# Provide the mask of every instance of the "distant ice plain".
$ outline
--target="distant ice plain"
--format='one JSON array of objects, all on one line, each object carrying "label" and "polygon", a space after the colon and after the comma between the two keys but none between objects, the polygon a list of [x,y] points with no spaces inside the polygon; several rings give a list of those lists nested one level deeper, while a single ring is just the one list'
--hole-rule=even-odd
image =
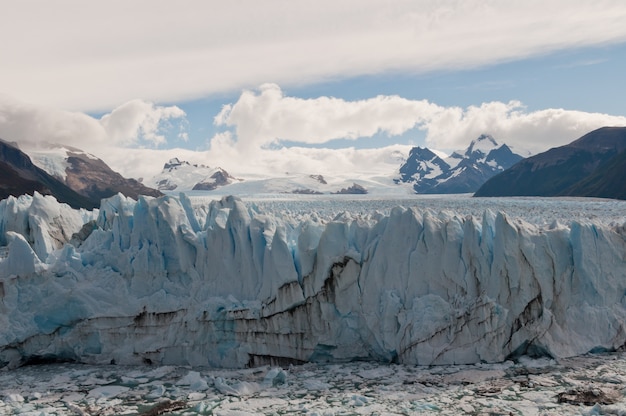
[{"label": "distant ice plain", "polygon": [[[238,195],[244,202],[254,204],[263,212],[283,215],[295,218],[299,218],[313,214],[323,219],[331,219],[344,212],[360,215],[370,215],[377,211],[386,215],[395,206],[412,207],[431,210],[437,212],[444,210],[453,212],[462,217],[469,215],[480,218],[486,209],[495,212],[501,211],[513,218],[518,218],[538,226],[548,226],[557,221],[563,224],[568,224],[572,221],[591,221],[605,225],[623,225],[626,221],[626,201],[599,198],[555,197],[511,197],[473,198],[472,194],[426,195],[376,194],[370,195],[307,195],[285,194],[250,194]],[[184,193],[197,205],[206,205],[209,201],[221,198],[219,193],[206,193],[190,191]],[[173,196],[178,195],[172,191]]]}]

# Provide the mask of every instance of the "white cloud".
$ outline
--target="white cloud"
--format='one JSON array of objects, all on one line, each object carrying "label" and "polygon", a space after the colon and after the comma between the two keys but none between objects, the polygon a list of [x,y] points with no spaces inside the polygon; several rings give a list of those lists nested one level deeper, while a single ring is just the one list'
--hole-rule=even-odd
[{"label": "white cloud", "polygon": [[171,119],[180,119],[185,117],[185,113],[179,108],[175,106],[166,107],[156,106],[152,103],[137,99],[128,102],[116,108],[110,113],[105,115],[100,119],[100,123],[104,128],[108,136],[114,143],[123,144],[129,144],[142,139],[155,145],[162,144],[166,142],[165,136],[162,134],[162,130],[168,127],[167,124]]},{"label": "white cloud", "polygon": [[626,117],[560,109],[547,109],[536,111],[527,111],[521,102],[513,101],[508,103],[496,102],[484,103],[479,106],[471,106],[465,109],[457,108],[447,108],[424,123],[421,127],[427,131],[426,144],[439,149],[459,149],[465,147],[470,140],[484,133],[492,134],[499,142],[504,142],[517,148],[536,153],[568,143],[591,131],[604,126],[626,126]]},{"label": "white cloud", "polygon": [[219,166],[238,178],[249,179],[268,177],[280,177],[287,173],[292,174],[320,174],[339,179],[353,179],[379,177],[388,178],[400,166],[402,156],[406,157],[411,147],[407,145],[393,145],[375,149],[357,149],[353,148],[335,149],[315,149],[300,147],[283,148],[275,150],[259,149],[252,158],[244,158],[231,147],[222,147],[219,152],[214,149],[202,152],[179,148],[171,149],[149,149],[109,147],[101,149],[98,155],[112,168],[127,177],[142,178],[146,181],[160,172],[165,162],[174,157],[194,163],[209,165],[213,167]]},{"label": "white cloud", "polygon": [[218,91],[231,91],[271,81],[284,85],[302,84],[326,79],[395,70],[416,72],[481,66],[569,48],[626,41],[626,4],[621,0],[550,0],[501,1],[479,0],[396,0],[391,2],[375,0],[320,0],[313,2],[287,2],[280,0],[257,2],[212,2],[189,0],[183,8],[163,0],[110,0],[105,3],[76,0],[30,0],[17,2],[4,9],[0,37],[12,41],[0,43],[0,71],[4,92],[25,100],[58,107],[84,110],[105,110],[137,97],[159,102],[169,102],[203,96]]},{"label": "white cloud", "polygon": [[[59,110],[54,108],[25,103],[0,94],[0,138],[9,141],[14,141],[26,146],[35,146],[40,143],[60,143],[95,152],[104,147],[115,147],[128,145],[153,146],[164,143],[163,131],[174,127],[171,122],[179,123],[179,128],[184,128],[185,113],[176,106],[164,107],[140,100],[133,100],[118,107],[111,112],[98,119],[82,113]],[[183,130],[179,134],[186,134]]]},{"label": "white cloud", "polygon": [[390,136],[400,135],[414,128],[425,131],[427,144],[435,149],[452,150],[465,148],[471,140],[484,133],[492,134],[497,140],[535,153],[546,150],[548,146],[555,146],[568,143],[594,129],[608,125],[626,125],[626,117],[559,109],[550,109],[528,112],[519,101],[484,103],[480,106],[460,107],[443,107],[424,100],[410,100],[395,96],[378,96],[367,100],[351,101],[328,97],[309,99],[284,96],[279,86],[265,84],[258,91],[244,91],[236,103],[226,106],[215,118],[216,125],[232,127],[234,131],[218,136],[211,145],[225,152],[225,148],[231,147],[239,153],[256,153],[259,149],[283,140],[305,144],[319,144],[340,138],[357,139],[363,137],[370,137],[381,131]]},{"label": "white cloud", "polygon": [[215,125],[220,126],[233,126],[236,132],[238,148],[243,151],[276,143],[282,140],[289,140],[307,144],[325,143],[331,140],[344,138],[355,140],[362,137],[369,137],[379,132],[392,136],[401,134],[412,128],[423,119],[424,115],[441,111],[439,107],[424,100],[420,101],[409,100],[396,96],[380,96],[366,100],[352,101],[329,97],[321,97],[313,99],[305,99],[284,96],[281,89],[276,84],[266,84],[261,86],[258,94],[248,90],[244,91],[235,105],[226,105],[215,118]]},{"label": "white cloud", "polygon": [[[163,128],[185,126],[184,112],[176,107],[161,107],[138,99],[122,105],[99,119],[84,114],[28,104],[0,95],[0,139],[17,142],[27,147],[43,142],[64,143],[92,152],[125,176],[149,178],[158,173],[169,158],[178,157],[197,163],[221,166],[236,176],[281,174],[285,172],[316,173],[347,177],[390,175],[399,165],[399,157],[408,154],[410,145],[391,145],[395,135],[408,134],[414,129],[423,130],[427,146],[441,150],[453,150],[465,148],[471,140],[483,133],[490,133],[500,142],[537,152],[569,142],[596,128],[608,125],[626,126],[626,117],[559,109],[529,111],[519,102],[491,102],[465,108],[440,106],[425,100],[410,100],[395,96],[380,96],[365,100],[350,101],[328,97],[309,99],[285,96],[277,85],[265,85],[258,91],[244,91],[238,101],[225,107],[213,120],[225,130],[212,137],[209,151],[199,152],[182,149],[154,149],[162,140]],[[356,140],[379,133],[384,132],[392,138],[382,141],[378,149],[325,149],[306,147],[311,144],[320,145],[337,138],[347,137]],[[280,139],[302,144],[302,146],[280,147]]]},{"label": "white cloud", "polygon": [[101,124],[95,119],[83,113],[77,112],[70,112],[42,106],[28,104],[5,95],[0,95],[0,138],[7,141],[12,141],[27,145],[35,145],[40,142],[61,143],[76,146],[82,145],[84,146],[99,145],[107,142],[107,135]]}]

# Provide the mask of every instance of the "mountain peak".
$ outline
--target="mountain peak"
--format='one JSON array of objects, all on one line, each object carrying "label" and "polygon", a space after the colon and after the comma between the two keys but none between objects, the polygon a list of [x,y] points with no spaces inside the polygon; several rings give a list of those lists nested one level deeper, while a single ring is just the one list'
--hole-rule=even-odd
[{"label": "mountain peak", "polygon": [[498,144],[492,136],[484,134],[471,142],[468,148],[464,151],[456,151],[446,159],[442,159],[429,149],[418,147],[412,149],[406,162],[399,170],[400,178],[395,180],[397,182],[412,183],[415,193],[464,193],[473,192],[478,189],[488,178],[520,161],[523,157],[512,152],[508,146]]},{"label": "mountain peak", "polygon": [[466,157],[477,152],[487,155],[491,150],[498,148],[498,144],[494,138],[490,135],[486,134],[482,134],[476,139],[471,141],[471,142],[465,153]]},{"label": "mountain peak", "polygon": [[219,167],[212,168],[206,165],[193,163],[175,157],[168,160],[161,172],[148,181],[159,190],[167,191],[178,190],[212,190],[218,187],[226,185],[238,180],[223,169]]},{"label": "mountain peak", "polygon": [[419,147],[413,147],[410,152],[409,157],[410,158],[414,158],[416,157],[422,160],[431,160],[437,157],[437,155],[429,149],[425,147],[421,147],[417,146]]}]

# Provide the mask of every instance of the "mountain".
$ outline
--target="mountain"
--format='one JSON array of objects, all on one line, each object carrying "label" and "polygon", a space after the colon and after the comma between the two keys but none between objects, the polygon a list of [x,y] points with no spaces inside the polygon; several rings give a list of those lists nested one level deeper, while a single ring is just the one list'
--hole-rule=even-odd
[{"label": "mountain", "polygon": [[600,197],[618,199],[626,199],[626,182],[624,179],[626,176],[626,151],[622,151],[598,168],[589,176],[568,189],[569,195],[575,195],[593,197]]},{"label": "mountain", "polygon": [[400,181],[407,183],[414,183],[414,187],[417,193],[422,193],[418,190],[423,190],[435,187],[438,183],[437,178],[446,172],[450,172],[451,166],[428,148],[414,147],[410,152],[406,162],[399,168],[400,176]]},{"label": "mountain", "polygon": [[66,203],[74,208],[81,208],[92,209],[99,206],[100,200],[94,200],[78,193],[62,182],[33,163],[29,156],[18,148],[16,144],[0,140],[0,199],[4,199],[11,195],[18,196],[25,194],[32,195],[36,192],[45,195],[53,195],[58,201]]},{"label": "mountain", "polygon": [[476,139],[472,141],[466,150],[454,152],[450,157],[443,159],[427,148],[416,147],[412,149],[407,160],[400,168],[400,178],[396,182],[412,183],[415,193],[432,194],[461,193],[474,192],[488,179],[523,159],[520,155],[516,154],[505,144],[499,145],[492,136],[482,135]]},{"label": "mountain", "polygon": [[112,170],[105,162],[93,155],[73,147],[57,145],[48,145],[35,149],[27,150],[34,163],[75,191],[93,201],[95,206],[99,205],[100,200],[121,193],[136,200],[139,195],[144,195],[157,197],[163,195],[160,191],[148,187],[136,180],[124,178],[121,174]]},{"label": "mountain", "polygon": [[605,127],[593,131],[567,145],[551,149],[522,161],[510,169],[490,179],[476,192],[474,196],[578,196],[626,199],[626,189],[624,182],[626,169],[626,127]]},{"label": "mountain", "polygon": [[180,190],[178,191],[197,190],[213,190],[239,181],[220,167],[214,168],[201,164],[192,164],[186,161],[182,161],[177,158],[171,158],[164,166],[161,172],[149,181],[159,190],[167,191]]}]

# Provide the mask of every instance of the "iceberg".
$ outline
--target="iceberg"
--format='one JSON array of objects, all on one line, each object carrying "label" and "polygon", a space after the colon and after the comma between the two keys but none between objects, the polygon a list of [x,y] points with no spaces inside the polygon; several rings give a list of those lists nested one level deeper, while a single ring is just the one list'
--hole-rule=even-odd
[{"label": "iceberg", "polygon": [[34,360],[68,360],[94,364],[142,364],[240,367],[311,362],[340,362],[363,360],[421,365],[494,363],[525,355],[559,358],[622,348],[626,343],[626,226],[576,219],[567,224],[538,225],[488,209],[480,216],[397,206],[386,213],[356,214],[345,212],[329,220],[312,215],[296,217],[262,210],[231,195],[199,207],[186,196],[140,197],[136,201],[119,194],[102,201],[99,211],[78,211],[39,194],[0,201],[0,366],[12,368]]}]

